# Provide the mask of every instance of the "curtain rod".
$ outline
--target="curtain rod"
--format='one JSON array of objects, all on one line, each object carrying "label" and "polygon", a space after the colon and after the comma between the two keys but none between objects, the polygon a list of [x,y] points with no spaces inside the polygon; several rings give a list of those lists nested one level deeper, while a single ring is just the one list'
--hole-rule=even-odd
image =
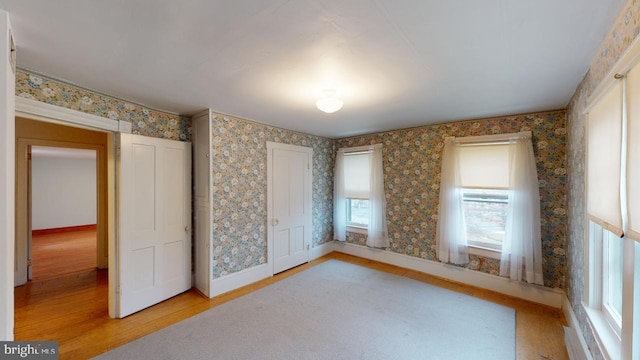
[{"label": "curtain rod", "polygon": [[377,148],[382,148],[383,144],[375,144],[373,145],[369,145],[353,147],[341,148],[338,149],[338,152],[342,152],[346,154],[363,153],[369,152]]},{"label": "curtain rod", "polygon": [[531,138],[533,132],[529,131],[524,131],[522,132],[506,134],[484,135],[477,136],[459,137],[446,137],[444,141],[454,141],[460,144],[467,144],[471,145],[473,144],[482,143],[488,145],[507,143],[511,140],[522,138]]}]

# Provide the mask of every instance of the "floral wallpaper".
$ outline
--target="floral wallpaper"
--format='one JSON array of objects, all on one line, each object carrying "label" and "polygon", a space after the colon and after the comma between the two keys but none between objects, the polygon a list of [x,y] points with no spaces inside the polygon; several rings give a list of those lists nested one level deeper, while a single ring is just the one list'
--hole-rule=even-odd
[{"label": "floral wallpaper", "polygon": [[584,181],[585,171],[585,126],[586,118],[584,114],[589,96],[612,68],[621,56],[640,33],[640,0],[628,0],[621,11],[593,60],[585,77],[577,89],[567,108],[568,148],[568,186],[570,190],[568,194],[568,210],[567,263],[567,270],[566,293],[578,320],[586,342],[594,359],[603,359],[596,342],[582,305],[584,290],[584,237],[586,224],[585,217],[585,202],[584,195],[586,191]]},{"label": "floral wallpaper", "polygon": [[[628,0],[607,35],[565,112],[555,112],[444,124],[343,139],[335,141],[275,128],[229,117],[217,116],[213,127],[215,156],[212,160],[215,185],[214,200],[217,206],[213,227],[215,243],[213,269],[216,277],[264,263],[266,254],[266,141],[277,141],[314,147],[314,192],[314,246],[332,239],[332,193],[333,161],[336,148],[380,142],[384,143],[385,180],[389,197],[388,216],[392,245],[389,251],[435,260],[435,224],[437,220],[437,198],[439,182],[439,161],[442,137],[448,135],[461,136],[532,130],[539,172],[542,206],[545,285],[565,289],[593,357],[602,359],[582,307],[584,284],[584,163],[584,111],[588,97],[640,32],[640,0]],[[16,95],[109,118],[131,121],[136,134],[184,140],[191,140],[190,119],[149,109],[89,91],[20,69],[16,75]],[[468,266],[479,271],[496,274],[500,261],[473,256]],[[364,242],[364,237],[349,233],[347,241],[358,244]]]},{"label": "floral wallpaper", "polygon": [[[566,111],[554,111],[542,113],[449,123],[347,138],[338,140],[336,148],[382,143],[387,201],[387,218],[391,244],[389,251],[436,261],[436,244],[435,239],[438,209],[441,156],[444,138],[448,136],[468,136],[531,131],[536,158],[540,185],[544,283],[546,287],[563,288],[565,283],[566,249],[566,162]],[[499,260],[472,255],[468,268],[492,274],[499,274]],[[347,241],[358,244],[364,240],[357,234],[349,234]]]},{"label": "floral wallpaper", "polygon": [[267,142],[276,142],[309,147],[313,148],[313,187],[312,191],[313,221],[312,241],[314,246],[331,241],[333,237],[333,170],[335,155],[334,140],[295,132],[222,115],[215,115],[212,124],[212,168],[213,184],[212,199],[214,208],[213,229],[213,277],[215,278],[265,263],[267,255]]},{"label": "floral wallpaper", "polygon": [[16,96],[39,101],[58,106],[75,110],[110,119],[127,121],[132,123],[132,133],[145,136],[185,141],[191,141],[191,118],[146,108],[139,105],[100,94],[23,70],[19,70],[16,74]]}]

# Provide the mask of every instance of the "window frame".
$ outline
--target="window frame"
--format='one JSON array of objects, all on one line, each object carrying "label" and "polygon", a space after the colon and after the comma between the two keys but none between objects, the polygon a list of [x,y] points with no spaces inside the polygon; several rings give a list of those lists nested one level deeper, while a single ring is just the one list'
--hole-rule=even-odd
[{"label": "window frame", "polygon": [[[348,232],[361,234],[368,235],[368,224],[362,224],[349,221],[350,219],[351,208],[350,204],[351,200],[370,200],[369,198],[359,197],[345,197],[346,201],[346,217],[345,221],[346,225],[346,229]],[[371,146],[358,146],[356,147],[345,148],[345,156],[357,155],[368,154],[372,153]]]},{"label": "window frame", "polygon": [[[615,265],[611,264],[611,247],[616,245],[613,243],[618,242],[622,246],[624,240],[603,229],[602,242],[602,292],[601,309],[608,323],[615,332],[618,337],[621,337],[622,321],[622,314],[617,312],[609,303],[608,299],[610,296],[610,282],[612,279],[613,275],[609,275]],[[623,269],[620,269],[620,274],[616,275],[622,278],[623,274]],[[622,298],[623,287],[621,288],[620,298]],[[622,263],[618,265],[622,268]]]},{"label": "window frame", "polygon": [[[584,194],[585,205],[584,212],[585,225],[584,248],[584,294],[582,306],[598,347],[606,359],[628,358],[635,354],[634,359],[640,352],[640,336],[637,332],[640,326],[639,297],[634,295],[640,293],[640,281],[634,280],[634,275],[640,267],[640,243],[625,236],[623,232],[628,230],[627,207],[626,199],[627,195],[626,171],[627,153],[627,85],[626,74],[635,66],[636,60],[625,64],[626,69],[620,69],[614,73],[625,74],[621,77],[612,77],[600,84],[589,99],[585,113],[588,117],[594,108],[622,81],[621,90],[621,132],[620,167],[615,171],[619,173],[619,193],[613,196],[619,196],[623,230],[618,229],[618,225],[609,223],[601,218],[589,214],[589,192],[586,186]],[[603,303],[606,281],[605,281],[608,251],[605,247],[607,241],[620,241],[622,248],[622,313],[620,319],[620,325],[618,328],[615,312]],[[585,164],[584,178],[585,184],[589,186],[589,119],[587,118],[585,129]],[[610,230],[615,235],[607,235]]]},{"label": "window frame", "polygon": [[[513,134],[494,134],[496,135],[483,136],[467,137],[468,142],[464,141],[464,146],[481,146],[504,145],[508,144]],[[502,247],[498,249],[488,246],[484,246],[478,243],[469,243],[467,238],[467,250],[469,254],[493,259],[501,260],[502,256]],[[509,190],[501,186],[491,187],[486,186],[481,189],[489,190],[493,189],[500,190]],[[472,188],[463,186],[463,191],[464,193],[464,189],[470,189]],[[464,206],[464,195],[463,193],[463,206]],[[473,188],[477,190],[481,188]],[[508,204],[508,197],[507,202]]]},{"label": "window frame", "polygon": [[[605,251],[605,237],[610,237],[606,241],[625,241],[625,239],[616,238],[614,234],[610,236],[604,228],[591,220],[587,220],[587,246],[585,266],[586,273],[585,282],[585,300],[583,303],[583,307],[587,315],[587,319],[594,331],[594,337],[599,347],[604,354],[606,358],[614,359],[620,357],[622,341],[622,328],[617,326],[607,306],[603,303],[605,282],[604,278],[606,274],[605,267],[605,260],[606,256]],[[624,297],[625,284],[623,279],[623,295]]]}]

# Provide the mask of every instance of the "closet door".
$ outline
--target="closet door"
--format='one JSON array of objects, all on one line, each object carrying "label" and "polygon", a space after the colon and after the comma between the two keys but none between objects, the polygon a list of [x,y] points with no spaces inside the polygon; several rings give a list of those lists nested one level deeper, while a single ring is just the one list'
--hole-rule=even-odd
[{"label": "closet door", "polygon": [[268,235],[268,247],[272,248],[273,274],[278,273],[309,261],[309,250],[311,242],[312,212],[312,180],[311,167],[313,152],[312,148],[275,143],[267,142],[268,156],[268,216],[270,220],[270,225]]}]

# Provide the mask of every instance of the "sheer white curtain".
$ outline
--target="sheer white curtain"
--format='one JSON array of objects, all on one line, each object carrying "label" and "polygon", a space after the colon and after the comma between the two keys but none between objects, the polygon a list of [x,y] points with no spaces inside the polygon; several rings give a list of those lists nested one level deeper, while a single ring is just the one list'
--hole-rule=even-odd
[{"label": "sheer white curtain", "polygon": [[386,218],[386,201],[384,187],[384,177],[382,153],[382,145],[375,145],[370,155],[370,192],[369,197],[370,207],[368,231],[368,236],[365,244],[370,247],[381,248],[389,247],[389,242]]},{"label": "sheer white curtain", "polygon": [[346,241],[346,206],[347,202],[345,196],[344,158],[344,150],[338,150],[336,157],[334,173],[335,176],[334,181],[334,240]]},{"label": "sheer white curtain", "polygon": [[463,189],[461,185],[459,147],[455,142],[455,138],[446,138],[444,146],[442,160],[439,205],[439,210],[436,239],[437,243],[437,255],[439,260],[446,263],[464,264],[469,262],[468,254],[466,228],[463,204]]},{"label": "sheer white curtain", "polygon": [[530,283],[543,285],[542,260],[540,221],[540,199],[536,165],[530,133],[520,133],[518,137],[510,141],[509,158],[510,173],[509,200],[509,207],[505,232],[505,238],[503,243],[500,267],[500,275],[518,281],[523,280]]}]

